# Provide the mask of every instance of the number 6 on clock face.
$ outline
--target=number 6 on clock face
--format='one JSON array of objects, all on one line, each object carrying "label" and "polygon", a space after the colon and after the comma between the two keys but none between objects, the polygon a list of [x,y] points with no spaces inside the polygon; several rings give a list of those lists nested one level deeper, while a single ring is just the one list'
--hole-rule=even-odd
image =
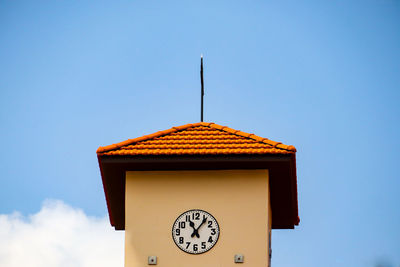
[{"label": "number 6 on clock face", "polygon": [[175,221],[172,228],[172,236],[175,243],[182,251],[192,254],[200,254],[208,251],[215,245],[218,240],[220,231],[219,226],[215,218],[209,213],[205,211],[197,209],[193,209],[182,213]]}]

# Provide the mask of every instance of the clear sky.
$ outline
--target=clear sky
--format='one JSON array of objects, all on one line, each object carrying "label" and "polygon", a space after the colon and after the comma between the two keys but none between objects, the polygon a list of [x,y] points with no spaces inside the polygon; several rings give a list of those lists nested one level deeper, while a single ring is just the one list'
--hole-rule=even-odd
[{"label": "clear sky", "polygon": [[19,210],[24,216],[37,213],[46,199],[57,199],[82,210],[89,216],[104,217],[107,213],[96,154],[97,147],[199,120],[200,101],[199,60],[202,52],[205,62],[205,121],[216,123],[295,146],[298,150],[297,157],[300,225],[294,230],[274,230],[272,266],[287,267],[333,266],[400,266],[400,185],[398,152],[400,148],[400,2],[392,0],[360,1],[232,1],[0,1],[0,214],[9,214]]}]

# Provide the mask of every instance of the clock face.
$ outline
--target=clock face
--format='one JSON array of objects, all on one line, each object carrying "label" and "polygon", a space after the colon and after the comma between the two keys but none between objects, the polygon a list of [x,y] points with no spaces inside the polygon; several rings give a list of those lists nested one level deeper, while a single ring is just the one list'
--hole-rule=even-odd
[{"label": "clock face", "polygon": [[219,226],[216,220],[212,215],[207,212],[202,210],[194,209],[185,212],[178,217],[175,221],[172,228],[172,236],[175,243],[179,248],[185,252],[192,254],[200,254],[208,251],[215,245],[218,240],[220,231],[219,230]]}]

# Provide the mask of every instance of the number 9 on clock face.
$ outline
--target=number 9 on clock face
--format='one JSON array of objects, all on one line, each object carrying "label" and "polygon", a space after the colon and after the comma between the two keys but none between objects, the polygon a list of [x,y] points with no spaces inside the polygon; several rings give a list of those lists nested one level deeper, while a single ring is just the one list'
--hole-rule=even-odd
[{"label": "number 9 on clock face", "polygon": [[208,251],[215,245],[218,240],[220,231],[219,226],[215,218],[209,213],[205,211],[197,209],[193,209],[185,212],[179,216],[175,221],[172,228],[172,237],[176,245],[184,252],[192,254],[200,254]]}]

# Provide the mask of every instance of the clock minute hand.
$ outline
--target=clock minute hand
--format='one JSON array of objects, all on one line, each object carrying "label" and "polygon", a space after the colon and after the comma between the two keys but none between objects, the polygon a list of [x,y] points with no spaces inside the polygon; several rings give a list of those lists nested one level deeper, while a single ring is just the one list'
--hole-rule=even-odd
[{"label": "clock minute hand", "polygon": [[206,219],[208,218],[204,217],[201,223],[198,227],[197,230],[208,220]]}]

